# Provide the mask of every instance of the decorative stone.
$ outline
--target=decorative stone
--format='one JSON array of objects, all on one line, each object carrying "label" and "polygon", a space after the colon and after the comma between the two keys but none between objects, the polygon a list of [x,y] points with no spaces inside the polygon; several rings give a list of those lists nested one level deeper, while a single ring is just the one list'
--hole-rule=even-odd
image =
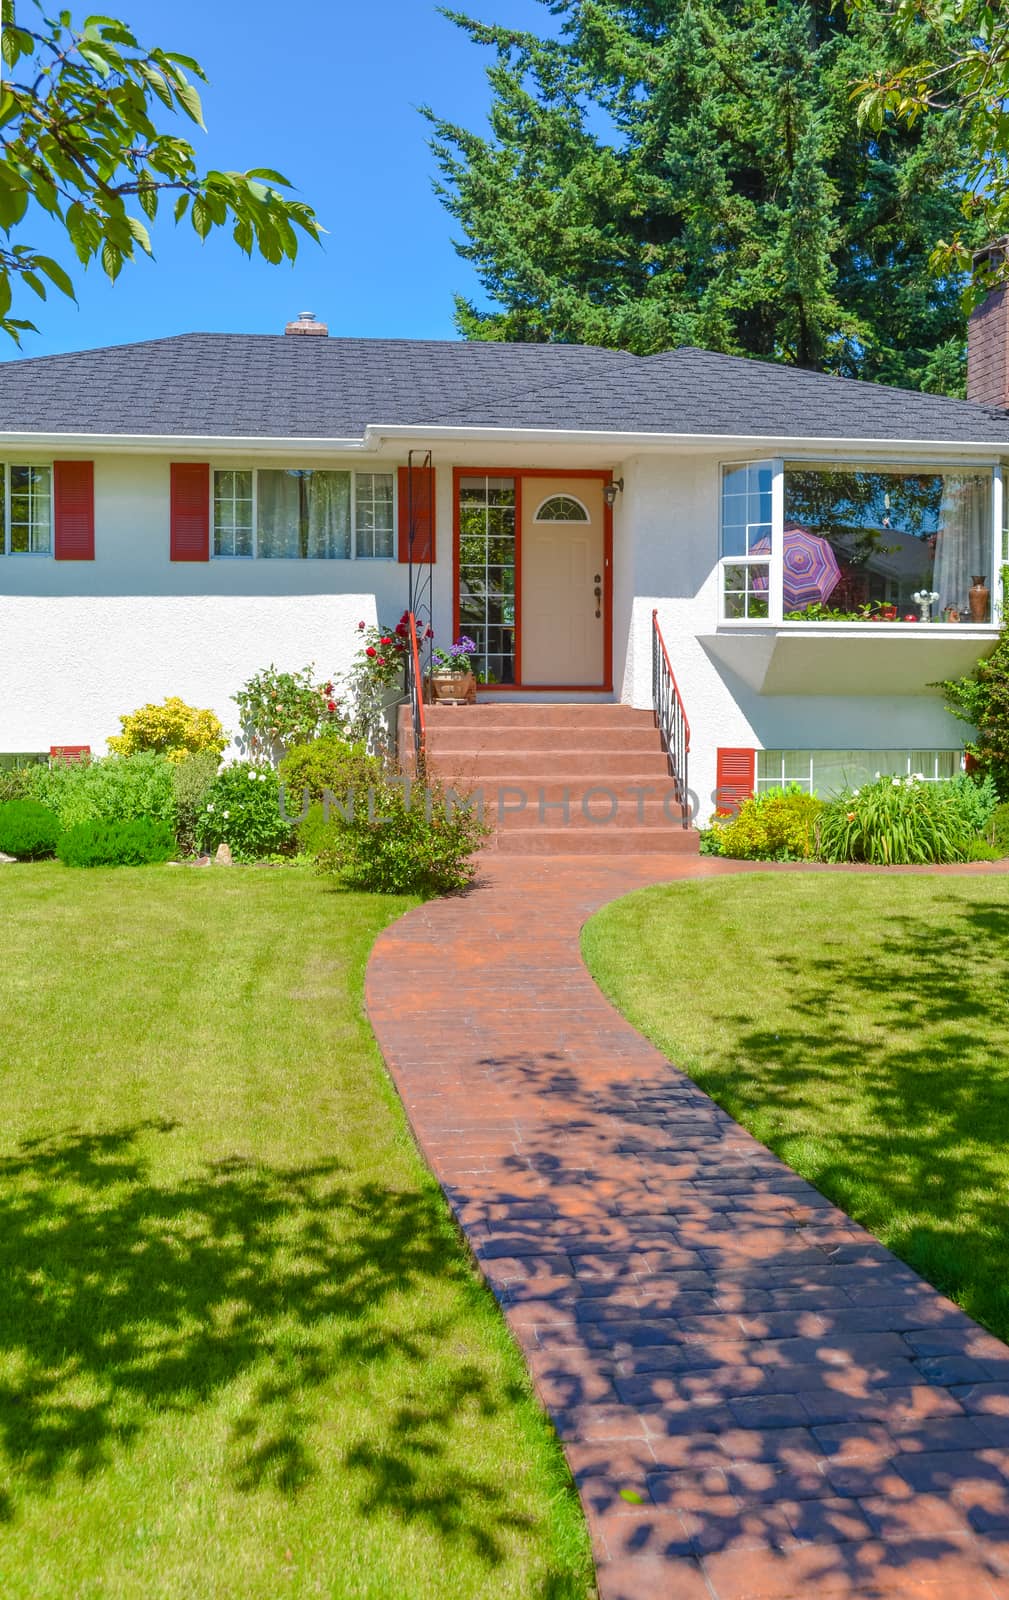
[{"label": "decorative stone", "polygon": [[215,857],[215,863],[221,865],[233,865],[233,858],[230,848],[226,843],[222,842],[218,847]]}]

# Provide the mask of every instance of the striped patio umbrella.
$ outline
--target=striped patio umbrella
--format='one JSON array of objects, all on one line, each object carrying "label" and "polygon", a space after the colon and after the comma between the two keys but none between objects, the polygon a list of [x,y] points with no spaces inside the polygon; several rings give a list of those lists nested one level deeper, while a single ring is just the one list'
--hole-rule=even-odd
[{"label": "striped patio umbrella", "polygon": [[[809,605],[826,602],[841,580],[841,571],[833,551],[827,540],[795,524],[786,524],[784,528],[783,577],[783,608],[786,612],[805,609]],[[770,539],[766,536],[751,547],[752,555],[770,554]],[[767,589],[767,581],[754,579],[754,589]]]}]

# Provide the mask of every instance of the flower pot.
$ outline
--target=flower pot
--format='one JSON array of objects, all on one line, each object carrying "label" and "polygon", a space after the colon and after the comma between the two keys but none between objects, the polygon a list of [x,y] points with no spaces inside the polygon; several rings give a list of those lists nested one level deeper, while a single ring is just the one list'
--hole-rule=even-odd
[{"label": "flower pot", "polygon": [[430,681],[433,700],[438,703],[461,704],[474,703],[476,698],[476,680],[473,672],[457,673],[436,672],[432,674]]},{"label": "flower pot", "polygon": [[988,619],[990,595],[984,576],[974,576],[968,597],[971,621],[975,623],[985,623]]},{"label": "flower pot", "polygon": [[880,620],[889,621],[895,621],[897,618],[897,605],[888,605],[881,607],[879,612]]}]

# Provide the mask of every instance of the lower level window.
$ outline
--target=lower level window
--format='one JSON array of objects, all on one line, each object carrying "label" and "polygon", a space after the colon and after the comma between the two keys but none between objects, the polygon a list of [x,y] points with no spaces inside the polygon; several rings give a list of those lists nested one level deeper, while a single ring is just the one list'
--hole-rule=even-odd
[{"label": "lower level window", "polygon": [[877,774],[900,777],[920,772],[929,782],[952,778],[960,771],[962,756],[959,750],[864,750],[761,750],[757,756],[757,791],[791,785],[824,797],[873,780]]},{"label": "lower level window", "polygon": [[0,532],[0,554],[50,554],[52,547],[52,473],[50,467],[9,463],[0,468],[0,494],[2,498],[2,528]]},{"label": "lower level window", "polygon": [[49,761],[49,752],[0,752],[0,771],[8,771],[45,763]]},{"label": "lower level window", "polygon": [[231,469],[214,471],[213,496],[214,556],[226,558],[292,559],[390,559],[394,553],[394,495],[392,474],[308,469]]}]

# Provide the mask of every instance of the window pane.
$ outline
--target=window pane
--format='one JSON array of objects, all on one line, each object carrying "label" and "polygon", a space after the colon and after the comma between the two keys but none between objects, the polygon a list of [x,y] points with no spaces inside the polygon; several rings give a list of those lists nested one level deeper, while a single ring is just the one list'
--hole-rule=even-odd
[{"label": "window pane", "polygon": [[263,559],[346,559],[351,555],[350,515],[351,476],[349,472],[306,469],[261,469],[257,475],[257,554]]},{"label": "window pane", "polygon": [[253,551],[252,470],[226,470],[214,472],[214,555],[218,557],[252,557]]},{"label": "window pane", "polygon": [[770,750],[757,752],[757,783],[759,790],[776,786],[781,782],[798,784],[805,789],[809,789],[811,769],[813,792],[826,799],[846,789],[858,788],[874,780],[877,773],[885,777],[900,777],[919,772],[929,781],[948,779],[960,771],[961,753],[957,750],[916,751],[905,749],[875,750]]},{"label": "window pane", "polygon": [[[784,613],[787,618],[818,621],[817,607],[848,620],[990,621],[993,514],[992,473],[984,472],[953,473],[795,465],[785,472]],[[971,616],[969,593],[974,576],[985,575],[989,592],[981,615]]]},{"label": "window pane", "polygon": [[721,548],[723,556],[738,556],[748,554],[769,554],[771,550],[772,520],[772,486],[774,467],[772,462],[765,461],[724,467],[722,471],[722,523]]},{"label": "window pane", "polygon": [[51,471],[49,467],[10,465],[10,552],[15,553],[49,553],[51,546]]},{"label": "window pane", "polygon": [[394,555],[394,496],[392,475],[385,473],[356,473],[355,478],[356,554],[359,559],[390,558]]},{"label": "window pane", "polygon": [[723,615],[729,619],[766,619],[768,615],[769,566],[761,563],[743,564],[726,564],[723,570]]},{"label": "window pane", "polygon": [[476,667],[483,681],[503,683],[514,682],[515,562],[515,488],[513,478],[466,478],[460,479],[459,494],[460,539],[460,626],[476,642]]}]

